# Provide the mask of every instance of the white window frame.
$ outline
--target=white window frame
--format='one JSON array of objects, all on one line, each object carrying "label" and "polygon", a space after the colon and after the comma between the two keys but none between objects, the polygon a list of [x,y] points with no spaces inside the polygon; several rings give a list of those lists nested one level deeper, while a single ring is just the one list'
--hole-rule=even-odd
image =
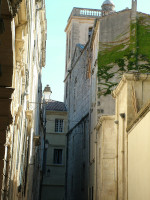
[{"label": "white window frame", "polygon": [[64,119],[55,119],[55,132],[58,133],[62,133],[64,130]]}]

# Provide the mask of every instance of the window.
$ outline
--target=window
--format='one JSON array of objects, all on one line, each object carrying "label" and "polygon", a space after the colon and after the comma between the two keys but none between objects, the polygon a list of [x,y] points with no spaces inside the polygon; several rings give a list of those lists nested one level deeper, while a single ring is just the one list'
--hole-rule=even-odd
[{"label": "window", "polygon": [[2,73],[2,68],[0,64],[0,77]]},{"label": "window", "polygon": [[83,163],[81,173],[82,174],[81,179],[81,190],[84,191],[85,187],[85,163]]},{"label": "window", "polygon": [[66,98],[67,100],[68,92],[68,82],[66,82]]},{"label": "window", "polygon": [[47,171],[47,177],[50,177],[50,174],[51,172],[49,168]]},{"label": "window", "polygon": [[88,31],[88,38],[90,38],[92,33],[92,29],[94,28],[90,27]]},{"label": "window", "polygon": [[62,164],[62,151],[64,150],[60,149],[54,149],[53,163],[56,164]]},{"label": "window", "polygon": [[69,47],[68,45],[68,59],[70,59],[71,55],[71,31],[69,34],[69,38],[68,41],[69,39],[68,43]]},{"label": "window", "polygon": [[59,133],[63,132],[63,128],[64,120],[62,119],[55,119],[55,132]]},{"label": "window", "polygon": [[94,199],[94,190],[92,186],[92,200]]},{"label": "window", "polygon": [[82,140],[83,149],[85,149],[86,145],[86,121],[84,121],[82,125],[82,131],[83,135],[82,138],[83,142]]},{"label": "window", "polygon": [[74,89],[73,94],[74,100],[73,98],[74,102],[73,105],[74,113],[76,110],[76,92],[77,82],[77,78],[76,76],[74,83]]}]

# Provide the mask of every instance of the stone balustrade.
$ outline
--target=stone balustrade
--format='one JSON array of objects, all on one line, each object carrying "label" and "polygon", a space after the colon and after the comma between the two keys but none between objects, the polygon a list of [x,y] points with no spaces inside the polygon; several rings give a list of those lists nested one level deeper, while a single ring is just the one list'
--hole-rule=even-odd
[{"label": "stone balustrade", "polygon": [[95,18],[100,17],[102,16],[101,12],[102,14],[102,10],[98,9],[92,9],[82,8],[78,8],[74,7],[72,11],[68,20],[69,21],[72,16],[84,16],[82,17],[87,16]]}]

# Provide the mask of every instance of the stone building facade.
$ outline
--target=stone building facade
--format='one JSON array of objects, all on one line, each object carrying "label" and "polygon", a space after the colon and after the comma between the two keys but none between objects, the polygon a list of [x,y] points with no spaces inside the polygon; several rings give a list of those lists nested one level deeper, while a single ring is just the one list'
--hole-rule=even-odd
[{"label": "stone building facade", "polygon": [[149,183],[149,158],[150,154],[148,149],[149,143],[149,133],[148,135],[149,127],[149,106],[150,96],[148,92],[150,85],[150,79],[149,74],[137,73],[128,73],[124,74],[120,82],[116,88],[113,92],[113,96],[116,101],[116,110],[114,116],[102,116],[98,122],[97,127],[97,152],[100,152],[96,155],[97,165],[97,174],[97,199],[124,199],[128,200],[145,199],[149,200],[150,196],[148,187]]},{"label": "stone building facade", "polygon": [[6,134],[6,130],[8,125],[12,122],[12,118],[10,110],[11,99],[11,95],[13,92],[13,88],[11,88],[12,84],[13,64],[12,40],[11,23],[11,16],[7,2],[8,1],[4,1],[0,3],[0,44],[1,42],[0,51],[0,192],[1,192],[3,176],[4,160],[3,162],[5,152]]},{"label": "stone building facade", "polygon": [[[89,171],[89,158],[90,124],[90,106],[89,108],[90,103],[91,93],[90,89],[91,85],[90,76],[90,67],[91,57],[89,49],[90,45],[89,43],[92,32],[92,28],[94,24],[95,18],[100,16],[101,14],[100,10],[94,10],[86,9],[74,8],[68,20],[68,23],[66,29],[67,40],[66,49],[66,64],[65,87],[65,103],[67,107],[68,111],[68,123],[67,146],[67,164],[66,191],[67,199],[88,199]],[[88,12],[93,12],[93,15],[86,16]]]},{"label": "stone building facade", "polygon": [[[1,199],[9,199],[13,200],[22,199],[39,199],[40,193],[40,186],[42,166],[42,162],[44,143],[44,126],[42,113],[41,100],[42,94],[41,75],[42,69],[45,65],[46,26],[45,7],[44,1],[35,1],[25,0],[15,1],[1,1],[1,9],[8,12],[6,13],[2,13],[2,19],[4,27],[3,32],[0,36],[3,44],[5,51],[0,48],[4,55],[3,59],[1,62],[1,74],[6,76],[3,78],[10,77],[10,83],[3,85],[9,87],[10,92],[13,91],[11,98],[11,107],[7,107],[6,110],[11,112],[12,118],[12,122],[7,123],[7,132],[5,129],[5,141],[2,146],[5,144],[5,149],[1,157],[3,165],[3,174],[1,190]],[[4,69],[4,66],[9,66],[11,70],[8,77]],[[5,56],[10,54],[9,59]],[[6,37],[9,33],[9,38]],[[5,39],[2,41],[3,36]],[[11,61],[11,64],[7,63]]]},{"label": "stone building facade", "polygon": [[68,126],[67,111],[64,103],[62,102],[51,100],[50,97],[51,91],[49,86],[46,86],[43,95],[46,102],[46,127],[45,144],[44,165],[43,175],[42,186],[42,191],[41,200],[64,200],[65,198],[65,194],[66,174],[66,149],[67,143],[66,136],[68,128]]},{"label": "stone building facade", "polygon": [[[114,12],[114,5],[112,1],[106,0],[102,5],[102,10],[87,9],[81,8],[74,8],[68,20],[66,28],[67,41],[66,46],[66,62],[65,85],[65,101],[68,111],[68,153],[67,166],[67,199],[110,199],[127,199],[127,178],[125,174],[123,184],[121,181],[121,175],[117,177],[115,170],[117,161],[116,155],[117,147],[115,127],[110,128],[114,120],[114,116],[101,118],[104,122],[102,128],[103,130],[106,126],[106,135],[100,136],[97,131],[97,125],[101,116],[106,115],[115,115],[115,101],[111,94],[113,90],[119,82],[124,72],[136,71],[140,73],[144,72],[148,72],[149,68],[149,39],[149,15],[137,12],[137,1],[133,0],[131,9],[127,8],[118,12]],[[104,182],[100,177],[104,174],[104,180],[110,180],[110,177],[115,177],[110,184]],[[101,166],[100,154],[103,153],[104,162]],[[126,172],[127,166],[123,166],[120,160],[120,174],[122,166]],[[109,139],[114,135],[111,145],[109,147]],[[81,188],[85,181],[85,189]],[[119,159],[123,159],[121,153]],[[124,155],[124,159],[127,159],[127,155]],[[111,171],[110,166],[115,169]],[[83,126],[85,119],[86,129],[84,125]],[[107,130],[111,134],[107,135]],[[144,33],[145,37],[141,37]]]}]

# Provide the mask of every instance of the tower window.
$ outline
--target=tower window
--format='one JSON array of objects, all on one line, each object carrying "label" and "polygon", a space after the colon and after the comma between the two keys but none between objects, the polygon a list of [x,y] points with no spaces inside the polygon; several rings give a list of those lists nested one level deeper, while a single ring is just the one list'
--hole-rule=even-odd
[{"label": "tower window", "polygon": [[92,33],[92,29],[94,28],[90,27],[88,31],[88,38],[90,38]]},{"label": "tower window", "polygon": [[68,92],[68,82],[66,82],[66,98],[67,100]]},{"label": "tower window", "polygon": [[70,60],[71,54],[71,31],[69,34],[68,49],[68,57]]}]

